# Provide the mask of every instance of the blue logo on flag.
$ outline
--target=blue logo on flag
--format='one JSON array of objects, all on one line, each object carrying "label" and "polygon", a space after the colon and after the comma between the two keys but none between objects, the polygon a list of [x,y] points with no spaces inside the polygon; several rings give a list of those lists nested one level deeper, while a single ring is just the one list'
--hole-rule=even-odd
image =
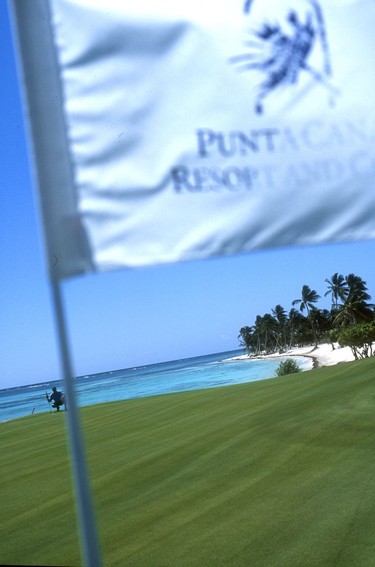
[{"label": "blue logo on flag", "polygon": [[[254,105],[254,109],[257,114],[264,113],[264,100],[273,94],[278,87],[292,86],[296,85],[301,74],[306,73],[329,92],[329,103],[333,104],[338,91],[330,82],[332,71],[329,53],[327,36],[321,7],[316,0],[307,0],[313,10],[307,12],[302,19],[294,9],[289,10],[285,16],[284,21],[272,24],[265,22],[260,29],[250,32],[250,39],[244,43],[248,48],[247,52],[231,57],[229,62],[237,66],[238,71],[257,71],[266,77],[260,82]],[[309,60],[314,48],[320,42],[322,54],[322,61],[321,70],[310,64]],[[244,13],[250,13],[253,0],[246,0],[244,7]]]}]

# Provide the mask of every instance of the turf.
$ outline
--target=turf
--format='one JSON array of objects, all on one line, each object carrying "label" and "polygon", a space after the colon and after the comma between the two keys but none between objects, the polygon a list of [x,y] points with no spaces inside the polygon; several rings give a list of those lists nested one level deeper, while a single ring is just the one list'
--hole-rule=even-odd
[{"label": "turf", "polygon": [[[81,410],[105,566],[160,567],[213,566],[274,567],[368,567],[375,566],[375,358],[255,383],[92,406]],[[80,565],[80,560],[65,438],[64,415],[44,414],[0,424],[2,464],[0,498],[3,520],[0,527],[0,563],[40,565]]]}]

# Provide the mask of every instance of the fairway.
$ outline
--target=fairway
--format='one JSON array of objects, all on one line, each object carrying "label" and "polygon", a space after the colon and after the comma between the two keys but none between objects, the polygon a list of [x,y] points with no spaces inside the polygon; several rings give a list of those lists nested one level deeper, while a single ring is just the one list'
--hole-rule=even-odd
[{"label": "fairway", "polygon": [[[84,408],[82,412],[88,456],[105,566],[158,567],[259,567],[375,567],[375,357],[261,382],[105,404]],[[2,471],[0,493],[2,516],[0,531],[0,563],[39,565],[81,565],[66,444],[64,416],[45,413],[1,424],[0,433]]]}]

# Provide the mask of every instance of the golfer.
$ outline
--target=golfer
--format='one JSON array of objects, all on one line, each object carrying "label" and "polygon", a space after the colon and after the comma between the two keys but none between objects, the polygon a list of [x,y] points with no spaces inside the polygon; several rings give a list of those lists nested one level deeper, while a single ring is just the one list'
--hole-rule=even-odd
[{"label": "golfer", "polygon": [[47,393],[46,394],[46,398],[48,402],[54,401],[53,402],[52,407],[57,409],[56,410],[56,411],[60,411],[60,407],[65,404],[65,395],[60,391],[58,391],[56,387],[52,387],[52,393],[49,397]]}]

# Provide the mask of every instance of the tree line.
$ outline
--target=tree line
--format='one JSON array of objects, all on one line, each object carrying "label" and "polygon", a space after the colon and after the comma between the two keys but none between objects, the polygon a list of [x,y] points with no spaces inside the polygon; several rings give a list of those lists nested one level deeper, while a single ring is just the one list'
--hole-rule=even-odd
[{"label": "tree line", "polygon": [[371,298],[365,281],[359,276],[352,274],[345,276],[336,272],[330,279],[325,279],[327,286],[324,296],[331,296],[331,309],[320,309],[317,305],[321,296],[307,285],[303,285],[300,297],[293,300],[291,309],[287,312],[282,305],[277,304],[271,312],[263,315],[257,315],[253,326],[243,326],[239,331],[240,346],[244,346],[248,353],[256,355],[262,353],[282,353],[292,348],[312,344],[316,346],[323,342],[331,342],[334,349],[334,343],[338,342],[342,346],[350,346],[356,359],[373,355],[372,344],[375,340],[375,305],[370,302]]}]

